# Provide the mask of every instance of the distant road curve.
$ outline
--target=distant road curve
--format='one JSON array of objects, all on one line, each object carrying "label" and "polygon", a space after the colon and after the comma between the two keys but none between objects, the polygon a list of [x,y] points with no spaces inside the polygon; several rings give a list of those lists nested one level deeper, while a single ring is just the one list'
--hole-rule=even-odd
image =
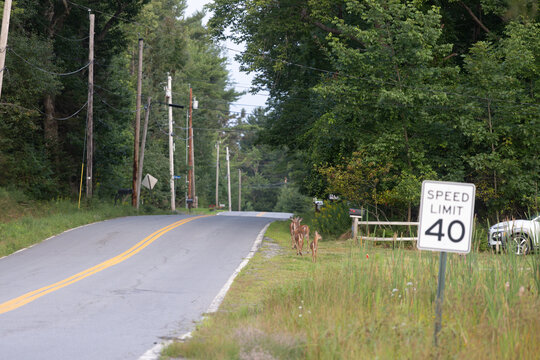
[{"label": "distant road curve", "polygon": [[284,220],[288,219],[294,215],[292,213],[278,212],[268,212],[248,211],[228,211],[224,212],[217,213],[218,216],[231,216],[254,217],[262,217],[275,219]]}]

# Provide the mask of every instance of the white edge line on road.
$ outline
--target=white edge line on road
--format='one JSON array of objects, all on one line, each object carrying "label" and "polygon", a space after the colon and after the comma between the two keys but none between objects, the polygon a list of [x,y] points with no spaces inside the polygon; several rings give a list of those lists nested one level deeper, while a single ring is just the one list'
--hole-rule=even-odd
[{"label": "white edge line on road", "polygon": [[[211,304],[206,312],[208,314],[216,312],[223,301],[234,280],[236,277],[258,250],[262,242],[265,233],[271,222],[270,222],[260,231],[250,251],[215,297]],[[168,340],[157,344],[142,355],[138,360],[158,360],[162,350],[173,342],[172,340]],[[177,338],[177,340],[185,340],[191,338],[191,331]],[[202,321],[205,317],[204,315],[201,319]]]}]

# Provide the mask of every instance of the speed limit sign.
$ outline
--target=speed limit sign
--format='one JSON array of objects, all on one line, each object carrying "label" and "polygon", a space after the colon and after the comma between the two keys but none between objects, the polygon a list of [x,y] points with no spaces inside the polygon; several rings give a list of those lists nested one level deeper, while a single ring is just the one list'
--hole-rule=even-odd
[{"label": "speed limit sign", "polygon": [[425,250],[464,253],[470,253],[474,211],[475,189],[475,184],[433,181],[423,181],[422,186],[418,232],[418,249]]}]

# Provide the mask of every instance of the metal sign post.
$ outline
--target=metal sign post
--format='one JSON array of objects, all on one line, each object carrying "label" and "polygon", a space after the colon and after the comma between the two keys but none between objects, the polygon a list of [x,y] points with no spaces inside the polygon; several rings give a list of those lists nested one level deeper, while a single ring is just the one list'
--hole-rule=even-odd
[{"label": "metal sign post", "polygon": [[434,345],[438,347],[438,334],[442,327],[442,305],[444,297],[445,280],[445,276],[447,259],[447,252],[441,252],[440,255],[439,271],[438,278],[438,283],[436,299],[436,312],[434,332]]},{"label": "metal sign post", "polygon": [[453,252],[465,254],[470,252],[472,235],[474,210],[475,190],[475,184],[432,181],[424,181],[422,185],[417,246],[421,250],[440,251],[440,257],[436,303],[436,313],[434,331],[434,345],[438,346],[438,334],[442,327],[442,307],[444,296],[446,266],[447,262],[447,252]]}]

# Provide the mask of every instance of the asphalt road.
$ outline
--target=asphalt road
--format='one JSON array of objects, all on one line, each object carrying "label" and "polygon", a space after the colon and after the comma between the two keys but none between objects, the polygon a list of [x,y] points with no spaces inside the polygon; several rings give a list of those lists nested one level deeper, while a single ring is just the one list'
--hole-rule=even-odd
[{"label": "asphalt road", "polygon": [[179,336],[194,329],[194,321],[199,320],[221,288],[249,252],[258,234],[268,222],[274,220],[273,216],[258,213],[251,216],[216,216],[197,218],[185,216],[146,216],[121,218],[93,224],[64,233],[28,249],[0,259],[0,359],[52,359],[56,360],[69,359],[137,359],[156,343]]}]

